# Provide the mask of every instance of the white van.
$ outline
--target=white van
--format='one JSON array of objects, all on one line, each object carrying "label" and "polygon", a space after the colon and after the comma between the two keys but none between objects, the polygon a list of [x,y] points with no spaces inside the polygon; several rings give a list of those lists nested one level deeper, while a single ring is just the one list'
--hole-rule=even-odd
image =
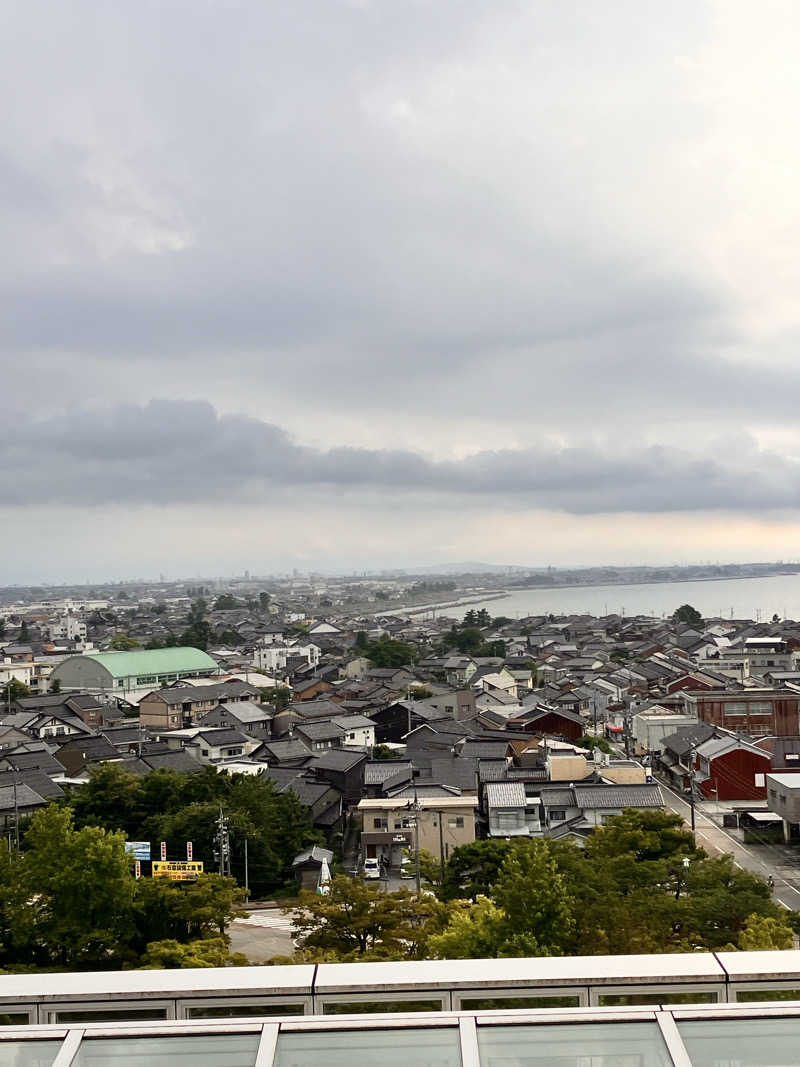
[{"label": "white van", "polygon": [[375,880],[380,878],[381,873],[378,858],[366,858],[364,861],[363,875],[365,879]]}]

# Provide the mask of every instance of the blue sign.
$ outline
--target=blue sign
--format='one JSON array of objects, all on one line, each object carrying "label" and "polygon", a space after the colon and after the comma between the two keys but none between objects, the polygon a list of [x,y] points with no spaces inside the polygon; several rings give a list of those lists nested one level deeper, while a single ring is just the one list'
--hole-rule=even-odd
[{"label": "blue sign", "polygon": [[150,861],[151,857],[150,845],[150,841],[129,841],[124,844],[126,852],[133,854],[138,861]]}]

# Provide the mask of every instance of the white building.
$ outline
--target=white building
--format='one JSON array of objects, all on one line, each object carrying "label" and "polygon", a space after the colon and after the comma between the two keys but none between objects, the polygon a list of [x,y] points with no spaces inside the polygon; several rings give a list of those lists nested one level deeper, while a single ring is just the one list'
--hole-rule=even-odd
[{"label": "white building", "polygon": [[51,640],[85,641],[87,636],[87,624],[73,615],[68,614],[61,617],[56,622],[48,624],[48,632]]}]

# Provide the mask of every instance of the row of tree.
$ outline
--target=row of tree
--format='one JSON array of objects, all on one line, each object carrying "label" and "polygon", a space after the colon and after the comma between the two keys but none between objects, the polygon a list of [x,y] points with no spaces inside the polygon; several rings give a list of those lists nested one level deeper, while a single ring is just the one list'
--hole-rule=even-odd
[{"label": "row of tree", "polygon": [[405,889],[386,894],[370,884],[335,877],[328,897],[301,894],[299,959],[342,960],[660,953],[729,949],[779,949],[791,947],[799,913],[787,913],[773,901],[768,885],[750,872],[736,868],[730,856],[709,858],[674,814],[630,809],[601,828],[581,848],[571,842],[549,840],[481,841],[455,850],[441,879],[439,861],[423,856],[423,872],[436,888],[436,896],[416,897]]}]

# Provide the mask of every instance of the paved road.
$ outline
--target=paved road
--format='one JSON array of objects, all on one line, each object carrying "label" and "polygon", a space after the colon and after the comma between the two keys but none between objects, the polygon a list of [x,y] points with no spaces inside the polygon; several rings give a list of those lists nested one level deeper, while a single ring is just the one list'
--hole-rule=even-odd
[{"label": "paved road", "polygon": [[[778,846],[759,846],[753,849],[744,844],[728,831],[721,827],[696,806],[695,815],[697,842],[711,854],[731,853],[737,865],[752,872],[765,879],[772,875],[775,883],[774,896],[779,903],[793,910],[800,910],[800,889],[796,884],[800,879],[800,867]],[[678,814],[690,825],[691,811],[688,802],[663,783],[659,781],[666,806]]]},{"label": "paved road", "polygon": [[231,939],[231,952],[243,952],[251,963],[261,963],[276,955],[291,955],[294,950],[292,938],[292,919],[291,912],[284,912],[278,908],[272,908],[251,912],[247,918],[233,920],[227,931]]}]

